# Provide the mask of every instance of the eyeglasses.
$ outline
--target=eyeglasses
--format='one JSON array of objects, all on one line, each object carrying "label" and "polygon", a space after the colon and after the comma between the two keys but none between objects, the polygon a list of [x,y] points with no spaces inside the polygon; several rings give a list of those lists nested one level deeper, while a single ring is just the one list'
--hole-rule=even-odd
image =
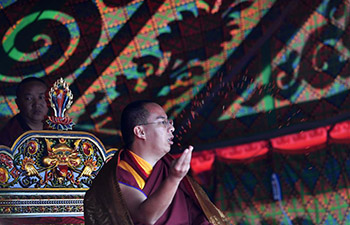
[{"label": "eyeglasses", "polygon": [[170,120],[166,119],[162,121],[152,122],[140,124],[138,125],[144,125],[155,124],[162,125],[166,128],[171,125],[172,127],[173,125],[173,120]]}]

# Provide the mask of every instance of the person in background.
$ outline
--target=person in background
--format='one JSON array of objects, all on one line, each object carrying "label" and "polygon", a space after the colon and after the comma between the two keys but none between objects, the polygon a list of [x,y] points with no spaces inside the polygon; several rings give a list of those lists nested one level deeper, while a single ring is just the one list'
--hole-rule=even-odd
[{"label": "person in background", "polygon": [[162,107],[156,103],[149,101],[144,100],[131,103],[123,110],[121,118],[121,131],[125,146],[124,150],[118,151],[102,168],[92,183],[91,187],[87,192],[84,199],[84,210],[85,224],[124,224],[192,224],[196,225],[219,224],[228,224],[224,214],[213,204],[200,186],[192,179],[186,175],[189,170],[193,147],[187,147],[179,158],[175,159],[168,153],[173,143],[173,133],[175,129]]},{"label": "person in background", "polygon": [[48,87],[46,83],[41,79],[34,77],[30,77],[21,81],[18,85],[16,89],[16,103],[19,109],[19,113],[9,120],[1,130],[0,133],[0,144],[6,146],[11,147],[16,139],[22,134],[27,131],[32,130],[43,130],[45,127],[45,120],[47,116],[48,112],[48,107],[46,99],[46,94]]}]

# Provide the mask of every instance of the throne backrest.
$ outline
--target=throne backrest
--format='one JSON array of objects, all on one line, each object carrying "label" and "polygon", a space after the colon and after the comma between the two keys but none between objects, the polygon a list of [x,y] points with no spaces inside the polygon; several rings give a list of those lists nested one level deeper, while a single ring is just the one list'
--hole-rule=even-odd
[{"label": "throne backrest", "polygon": [[83,216],[83,200],[85,193],[90,186],[92,181],[106,161],[115,153],[116,149],[111,149],[107,151],[101,141],[96,137],[90,133],[77,131],[59,131],[50,130],[46,131],[29,131],[23,134],[19,137],[11,148],[4,146],[0,146],[0,217],[66,216]]}]

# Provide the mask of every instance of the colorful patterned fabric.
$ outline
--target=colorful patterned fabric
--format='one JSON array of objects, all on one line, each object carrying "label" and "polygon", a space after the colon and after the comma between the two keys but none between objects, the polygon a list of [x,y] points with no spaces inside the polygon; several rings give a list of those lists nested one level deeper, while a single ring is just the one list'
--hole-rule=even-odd
[{"label": "colorful patterned fabric", "polygon": [[[349,148],[348,144],[336,144],[332,143],[321,149],[305,154],[289,154],[271,153],[266,158],[246,164],[227,163],[216,161],[212,172],[214,177],[208,191],[218,207],[222,209],[230,219],[233,224],[268,224],[272,225],[283,224],[350,224],[350,214],[349,210],[350,202],[349,190],[350,164]],[[273,193],[277,192],[273,188],[271,177],[273,173],[277,174],[280,185],[281,201],[274,200]]]},{"label": "colorful patterned fabric", "polygon": [[73,104],[67,113],[76,124],[75,129],[93,132],[109,147],[121,147],[120,128],[120,112],[130,101],[142,98],[156,101],[164,107],[170,118],[175,119],[175,141],[174,152],[178,152],[189,144],[195,145],[196,151],[255,140],[267,135],[277,135],[330,123],[330,119],[341,120],[349,114],[349,59],[350,45],[348,40],[349,26],[348,16],[350,9],[348,2],[339,0],[306,0],[286,2],[282,0],[161,0],[149,1],[135,0],[115,1],[105,0],[89,1],[59,0],[52,2],[41,0],[9,0],[0,2],[0,35],[1,39],[0,58],[0,121],[5,121],[18,112],[14,99],[15,85],[23,78],[30,76],[41,77],[51,84],[62,77],[68,82],[73,94]]}]

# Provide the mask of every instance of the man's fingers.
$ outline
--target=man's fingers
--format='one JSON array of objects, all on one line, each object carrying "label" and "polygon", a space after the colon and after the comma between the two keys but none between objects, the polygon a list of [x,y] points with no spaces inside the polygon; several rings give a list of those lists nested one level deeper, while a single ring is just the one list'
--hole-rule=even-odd
[{"label": "man's fingers", "polygon": [[189,165],[191,160],[193,148],[193,146],[189,146],[182,154],[178,160],[175,165],[177,168],[182,167]]},{"label": "man's fingers", "polygon": [[184,164],[190,164],[192,156],[193,147],[191,146],[189,146],[187,154],[184,160]]}]

